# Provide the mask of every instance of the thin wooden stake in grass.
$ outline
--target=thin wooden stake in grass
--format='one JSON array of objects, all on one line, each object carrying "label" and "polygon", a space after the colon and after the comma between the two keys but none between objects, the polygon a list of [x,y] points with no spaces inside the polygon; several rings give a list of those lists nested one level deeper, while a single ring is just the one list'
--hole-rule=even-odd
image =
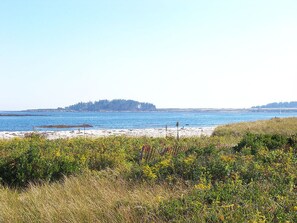
[{"label": "thin wooden stake in grass", "polygon": [[177,131],[177,140],[179,140],[179,131],[178,126],[179,128],[179,122],[176,123]]},{"label": "thin wooden stake in grass", "polygon": [[166,132],[165,138],[167,138],[167,132],[168,128],[166,124],[165,128],[165,132]]}]

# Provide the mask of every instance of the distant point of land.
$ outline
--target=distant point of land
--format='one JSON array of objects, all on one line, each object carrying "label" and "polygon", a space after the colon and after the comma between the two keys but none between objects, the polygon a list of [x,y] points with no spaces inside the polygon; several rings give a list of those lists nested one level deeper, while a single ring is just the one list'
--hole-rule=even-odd
[{"label": "distant point of land", "polygon": [[259,109],[297,109],[297,101],[293,101],[291,102],[275,102],[264,105],[258,106],[254,106],[251,108],[256,109],[254,108]]},{"label": "distant point of land", "polygon": [[3,113],[5,114],[0,114],[0,117],[17,117],[32,116],[44,116],[42,115],[28,114],[19,114],[11,113],[13,114],[7,113]]},{"label": "distant point of land", "polygon": [[44,111],[48,112],[53,111],[63,111],[68,112],[66,111],[83,112],[98,112],[117,111],[128,112],[128,111],[132,112],[143,111],[156,111],[156,106],[153,104],[144,102],[140,102],[132,100],[129,100],[117,99],[115,100],[101,100],[93,102],[80,102],[73,105],[68,106],[64,108],[50,109],[35,109],[27,110],[25,111],[36,112],[40,112]]},{"label": "distant point of land", "polygon": [[[25,112],[58,112],[56,111],[65,112],[121,112],[136,112],[147,111],[170,112],[274,112],[280,110],[290,112],[297,112],[297,101],[287,102],[275,102],[264,105],[256,106],[249,108],[156,108],[155,104],[144,102],[140,102],[133,100],[114,99],[116,100],[101,100],[93,102],[80,102],[69,106],[63,107],[65,108],[60,107],[56,109],[33,109],[25,110]],[[26,115],[18,114],[20,115],[10,114],[0,114],[0,116],[29,116],[31,115]]]}]

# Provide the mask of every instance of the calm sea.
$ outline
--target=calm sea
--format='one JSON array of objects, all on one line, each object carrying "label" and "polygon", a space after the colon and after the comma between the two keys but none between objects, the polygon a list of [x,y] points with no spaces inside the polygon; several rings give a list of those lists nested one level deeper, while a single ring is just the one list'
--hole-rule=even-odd
[{"label": "calm sea", "polygon": [[[270,119],[276,117],[297,117],[297,112],[284,112],[280,114],[279,112],[100,112],[36,112],[32,113],[28,112],[7,112],[10,114],[26,114],[39,115],[37,116],[0,116],[0,131],[31,131],[35,126],[50,125],[58,125],[62,124],[67,125],[72,125],[89,124],[93,126],[93,129],[125,129],[148,128],[163,128],[167,125],[169,127],[175,127],[177,120],[181,127],[208,127],[231,123],[246,121],[250,121]],[[6,112],[0,112],[2,114]]]}]

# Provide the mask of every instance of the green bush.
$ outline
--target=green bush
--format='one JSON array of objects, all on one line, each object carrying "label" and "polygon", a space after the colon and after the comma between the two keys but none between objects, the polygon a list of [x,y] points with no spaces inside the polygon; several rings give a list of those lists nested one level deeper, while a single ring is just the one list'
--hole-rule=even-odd
[{"label": "green bush", "polygon": [[132,175],[137,176],[144,179],[151,179],[163,181],[163,180],[167,180],[171,181],[176,179],[180,179],[192,181],[199,181],[202,176],[208,176],[209,180],[211,179],[215,181],[222,180],[229,176],[231,172],[231,168],[230,163],[222,161],[220,158],[219,150],[212,145],[203,148],[197,147],[192,147],[184,152],[180,152],[175,156],[169,155],[147,163],[144,168],[142,172],[138,169],[134,169],[135,172],[132,171]]},{"label": "green bush", "polygon": [[27,186],[29,182],[51,181],[58,180],[63,176],[73,174],[79,172],[83,166],[83,164],[80,160],[75,158],[68,155],[63,155],[57,154],[56,156],[50,157],[43,156],[40,149],[34,147],[16,156],[9,157],[6,161],[2,160],[0,166],[0,174],[2,183],[11,186]]},{"label": "green bush", "polygon": [[160,203],[156,210],[157,216],[165,222],[237,222],[296,222],[297,218],[297,214],[294,210],[295,201],[293,193],[282,194],[278,192],[275,192],[274,188],[269,181],[257,182],[251,182],[250,184],[246,184],[239,180],[227,180],[225,183],[219,182],[210,186],[202,186],[196,187],[189,193]]},{"label": "green bush", "polygon": [[257,152],[257,150],[264,147],[270,150],[272,150],[284,148],[289,145],[289,141],[290,141],[288,137],[280,135],[257,134],[248,133],[247,133],[238,144],[238,145],[234,147],[235,152],[240,152],[243,148],[247,147],[251,148],[251,152],[254,156]]},{"label": "green bush", "polygon": [[[54,181],[60,179],[64,175],[69,175],[79,173],[82,169],[86,169],[98,171],[108,168],[118,168],[127,169],[132,161],[134,155],[130,155],[130,151],[136,151],[129,142],[126,144],[122,137],[115,137],[96,139],[84,139],[80,138],[70,139],[47,140],[34,134],[24,139],[17,139],[0,141],[0,181],[4,184],[14,186],[25,186],[30,182]],[[135,139],[134,144],[138,143]],[[131,138],[131,143],[134,141]]]}]

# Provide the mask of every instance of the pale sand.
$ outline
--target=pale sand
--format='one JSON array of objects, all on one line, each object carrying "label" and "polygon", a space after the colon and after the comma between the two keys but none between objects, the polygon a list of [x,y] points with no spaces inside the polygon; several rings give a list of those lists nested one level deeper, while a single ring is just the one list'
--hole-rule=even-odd
[{"label": "pale sand", "polygon": [[[175,137],[177,136],[177,132],[176,128],[167,128],[167,134],[165,128],[155,128],[153,129],[113,129],[91,130],[85,130],[85,133],[83,130],[55,131],[38,131],[38,133],[42,134],[48,139],[68,138],[81,137],[93,137],[93,138],[97,137],[120,136],[139,137],[143,136],[150,137],[163,137],[170,136]],[[188,127],[186,128],[179,128],[179,137],[184,137],[207,136],[211,135],[215,127],[211,127],[193,128]],[[32,133],[32,131],[24,131],[6,132],[2,131],[0,134],[0,139],[9,139],[17,137],[22,138],[26,135],[24,134]]]}]

